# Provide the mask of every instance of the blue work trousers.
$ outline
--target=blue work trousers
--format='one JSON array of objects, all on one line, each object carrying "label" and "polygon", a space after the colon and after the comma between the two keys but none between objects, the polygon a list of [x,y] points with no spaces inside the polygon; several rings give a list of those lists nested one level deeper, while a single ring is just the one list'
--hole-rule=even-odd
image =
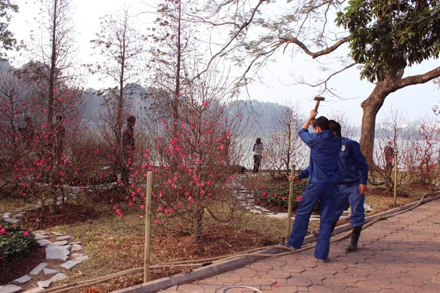
[{"label": "blue work trousers", "polygon": [[301,247],[308,229],[308,226],[311,214],[318,200],[320,201],[320,213],[321,217],[320,226],[320,230],[315,251],[315,257],[323,260],[328,258],[330,247],[330,238],[332,226],[335,218],[335,213],[337,206],[337,183],[309,183],[307,186],[301,199],[295,216],[295,219],[291,234],[289,238],[288,245],[297,249]]},{"label": "blue work trousers", "polygon": [[339,219],[345,209],[350,205],[351,209],[350,222],[353,227],[362,227],[365,221],[365,217],[364,204],[365,198],[364,194],[361,194],[359,190],[359,186],[358,182],[353,184],[338,184],[338,205],[336,213],[336,221]]}]

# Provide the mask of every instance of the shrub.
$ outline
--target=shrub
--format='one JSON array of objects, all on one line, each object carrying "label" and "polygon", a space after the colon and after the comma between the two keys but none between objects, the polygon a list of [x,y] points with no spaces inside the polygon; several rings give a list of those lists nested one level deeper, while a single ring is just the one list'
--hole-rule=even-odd
[{"label": "shrub", "polygon": [[32,250],[36,243],[35,237],[32,233],[28,231],[24,228],[18,225],[13,225],[0,221],[0,270],[4,268],[6,264],[7,264],[22,257]]},{"label": "shrub", "polygon": [[[256,200],[264,203],[270,206],[281,207],[287,209],[288,205],[289,187],[290,185],[287,181],[281,184],[271,185],[265,187],[263,186],[259,188],[254,192],[254,196]],[[303,181],[298,184],[294,183],[293,186],[293,196],[292,211],[296,210],[307,183]]]}]

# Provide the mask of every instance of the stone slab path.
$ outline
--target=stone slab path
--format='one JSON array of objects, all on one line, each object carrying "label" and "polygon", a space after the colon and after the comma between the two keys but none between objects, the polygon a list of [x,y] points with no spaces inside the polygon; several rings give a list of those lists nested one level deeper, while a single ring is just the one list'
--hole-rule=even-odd
[{"label": "stone slab path", "polygon": [[[87,260],[88,256],[84,254],[82,245],[79,241],[74,241],[72,236],[67,235],[57,232],[34,231],[34,233],[37,243],[40,247],[45,247],[46,259],[30,271],[29,273],[14,280],[10,284],[4,285],[0,285],[0,293],[29,292],[39,292],[51,286],[54,282],[68,279],[67,272],[73,269],[82,262]],[[10,223],[19,223],[22,214],[4,213],[2,219]]]},{"label": "stone slab path", "polygon": [[258,292],[250,289],[237,288],[225,291],[226,287],[243,285],[253,287],[265,293],[270,292],[288,293],[297,292],[413,292],[440,292],[440,200],[436,200],[418,207],[411,211],[378,222],[362,231],[359,250],[354,253],[345,253],[346,240],[331,245],[330,262],[326,263],[317,263],[313,256],[313,249],[299,253],[295,253],[285,256],[268,258],[239,269],[195,282],[190,284],[176,286],[160,292],[188,292],[195,293],[226,292],[230,293],[245,292]]}]

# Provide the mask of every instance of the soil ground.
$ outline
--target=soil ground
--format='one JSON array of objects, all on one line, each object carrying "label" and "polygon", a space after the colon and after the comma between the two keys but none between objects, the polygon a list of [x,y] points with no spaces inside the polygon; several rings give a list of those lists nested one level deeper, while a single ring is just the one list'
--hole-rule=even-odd
[{"label": "soil ground", "polygon": [[[88,206],[69,204],[65,204],[55,214],[45,211],[43,219],[40,210],[29,211],[24,214],[22,225],[31,230],[59,231],[72,236],[77,240],[82,242],[90,259],[82,264],[79,270],[68,272],[70,282],[78,282],[103,276],[120,271],[143,266],[143,225],[137,215],[129,215],[123,220],[117,218],[108,207],[103,210],[92,204]],[[258,247],[262,247],[277,244],[283,238],[285,229],[284,220],[272,219],[259,215],[253,215],[241,209],[236,221],[225,224],[212,224],[206,225],[204,234],[197,238],[186,235],[171,235],[156,230],[152,235],[151,244],[152,264],[181,260],[200,259],[226,255]],[[35,266],[44,261],[44,249],[39,248],[21,260],[10,264],[8,269],[1,271],[0,285],[8,282],[29,273]],[[374,213],[386,210],[393,206],[393,196],[386,189],[375,188],[370,190],[367,196],[367,202],[373,207]],[[105,292],[137,284],[142,282],[142,274],[135,274],[118,278],[109,282],[93,286],[89,292]],[[402,189],[402,197],[398,197],[398,206],[417,200],[426,190],[412,187],[408,190]],[[178,273],[189,271],[192,267],[180,267],[151,270],[150,280],[156,279]],[[309,230],[316,228],[316,223],[311,223]],[[260,178],[259,185],[268,183]],[[344,219],[339,225],[348,221]],[[278,180],[275,184],[281,184]]]}]

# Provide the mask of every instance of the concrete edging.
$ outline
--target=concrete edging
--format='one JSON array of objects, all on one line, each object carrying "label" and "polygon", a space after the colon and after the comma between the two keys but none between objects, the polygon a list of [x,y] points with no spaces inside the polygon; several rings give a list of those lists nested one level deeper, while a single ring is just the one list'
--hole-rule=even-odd
[{"label": "concrete edging", "polygon": [[[222,262],[195,269],[188,273],[178,274],[138,285],[118,290],[112,292],[119,293],[132,293],[155,292],[169,288],[173,286],[185,284],[239,268],[255,262],[262,258],[257,256],[243,256]],[[417,201],[377,214],[365,218],[365,224],[378,218],[395,214],[401,211],[415,207],[420,201]],[[275,255],[286,250],[282,248],[271,248],[256,252],[260,254],[271,254]],[[341,226],[335,227],[335,234],[347,231],[351,229],[350,222]],[[440,194],[424,199],[421,203],[426,203],[440,198]],[[303,244],[314,242],[316,238],[312,235],[305,237]]]}]

